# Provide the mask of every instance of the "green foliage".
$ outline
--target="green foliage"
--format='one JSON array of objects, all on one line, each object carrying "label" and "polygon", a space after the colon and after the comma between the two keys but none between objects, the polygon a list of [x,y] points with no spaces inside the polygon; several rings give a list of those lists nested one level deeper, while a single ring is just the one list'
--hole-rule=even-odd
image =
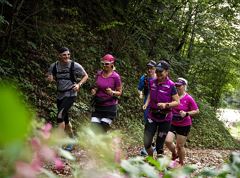
[{"label": "green foliage", "polygon": [[[131,178],[140,177],[162,178],[181,177],[188,177],[198,169],[193,165],[188,165],[178,168],[176,166],[176,161],[171,161],[166,157],[160,158],[155,160],[151,157],[140,157],[130,158],[126,160],[122,158],[125,156],[121,149],[121,134],[118,132],[112,132],[108,134],[102,134],[85,127],[85,128],[78,132],[77,141],[66,137],[62,130],[53,130],[50,124],[39,123],[35,121],[26,123],[26,118],[30,117],[21,101],[15,91],[10,87],[4,86],[0,88],[1,99],[6,106],[0,105],[0,110],[3,115],[1,122],[6,128],[1,127],[1,135],[3,135],[9,140],[0,143],[4,143],[5,148],[1,147],[0,152],[0,170],[1,168],[0,177],[33,177],[42,176],[51,178],[56,177],[50,170],[45,169],[43,164],[54,162],[58,162],[55,169],[62,170],[64,165],[57,155],[59,155],[69,160],[68,164],[74,177],[104,177],[108,176],[121,178],[126,176]],[[240,177],[240,153],[233,152],[228,163],[224,164],[222,168],[218,169],[205,169],[199,172],[195,177],[220,177],[224,178],[231,177]],[[69,143],[79,145],[88,152],[88,163],[91,168],[88,166],[79,167],[77,160],[71,153],[61,149],[62,145]],[[21,121],[21,123],[17,123],[18,127],[23,128],[26,140],[22,139],[22,133],[9,122],[13,120],[13,116]],[[31,133],[26,131],[29,126],[33,128]],[[17,136],[12,137],[12,132],[19,134]],[[11,113],[14,105],[15,115]],[[18,142],[8,142],[11,140],[16,140],[17,137]],[[11,130],[11,132],[6,132],[6,130]]]},{"label": "green foliage", "polygon": [[140,157],[131,158],[127,160],[123,160],[121,163],[121,169],[123,173],[128,175],[130,177],[151,177],[155,178],[160,177],[166,178],[177,177],[192,177],[193,173],[196,175],[194,177],[217,177],[221,178],[232,177],[239,177],[240,173],[240,154],[235,152],[233,152],[230,157],[230,162],[226,163],[222,167],[218,169],[210,168],[205,168],[197,173],[197,174],[194,172],[197,170],[197,166],[193,165],[188,165],[178,168],[174,167],[174,162],[171,163],[169,159],[166,157],[155,160],[151,158],[147,158],[146,160]]},{"label": "green foliage", "polygon": [[4,16],[0,15],[0,28],[2,24],[7,23],[9,23],[5,20]]},{"label": "green foliage", "polygon": [[26,108],[21,104],[23,103],[22,98],[21,98],[17,95],[17,91],[15,90],[11,87],[7,86],[4,86],[0,88],[0,96],[2,103],[1,101],[0,108],[1,117],[0,134],[0,145],[5,147],[7,143],[8,144],[21,141],[22,139],[26,139],[26,136],[29,131],[30,127],[30,115]]},{"label": "green foliage", "polygon": [[[60,46],[68,46],[71,50],[73,58],[85,68],[90,77],[80,94],[78,101],[73,108],[74,125],[82,125],[83,119],[88,122],[90,107],[90,96],[89,87],[93,84],[96,71],[100,68],[99,61],[102,55],[109,52],[116,56],[118,60],[116,64],[117,70],[122,75],[123,87],[123,95],[120,102],[118,117],[114,122],[114,128],[121,128],[133,137],[132,143],[142,143],[143,126],[142,122],[143,118],[142,103],[137,97],[137,83],[140,76],[144,73],[146,61],[153,59],[157,61],[164,57],[168,59],[171,64],[171,76],[173,80],[179,76],[187,78],[190,84],[191,93],[198,99],[201,114],[195,118],[191,136],[191,146],[200,146],[213,147],[218,146],[231,147],[235,145],[221,123],[217,120],[212,107],[217,108],[222,102],[221,98],[224,92],[231,92],[238,88],[239,78],[239,31],[236,26],[239,22],[237,15],[239,8],[237,1],[230,1],[226,4],[221,1],[170,1],[166,0],[160,1],[126,1],[122,0],[114,1],[85,1],[75,0],[70,2],[62,1],[49,1],[26,3],[15,3],[20,6],[9,6],[4,3],[2,16],[6,21],[13,20],[11,24],[3,24],[5,28],[1,28],[2,32],[0,47],[3,55],[0,60],[1,65],[0,69],[1,79],[13,80],[22,90],[25,94],[24,100],[28,101],[37,109],[40,116],[54,122],[55,120],[56,108],[54,104],[55,90],[54,85],[49,85],[45,80],[45,74],[50,63],[56,61],[57,57],[56,49]],[[17,12],[14,17],[7,13],[10,9]],[[216,129],[214,133],[210,132],[212,124]]]},{"label": "green foliage", "polygon": [[114,28],[119,25],[124,25],[124,23],[116,21],[112,21],[114,22],[110,22],[109,24],[104,24],[100,26],[99,30],[104,30],[102,31],[107,30],[108,30],[112,28]]},{"label": "green foliage", "polygon": [[[113,167],[117,166],[113,164],[108,164],[111,163],[109,162],[114,163],[115,155],[115,151],[117,151],[120,141],[120,134],[116,132],[114,132],[108,135],[103,134],[99,134],[98,131],[87,128],[83,128],[81,132],[78,132],[79,142],[80,146],[88,150],[91,159],[98,160],[102,167]],[[83,138],[88,138],[86,139],[81,139]]]},{"label": "green foliage", "polygon": [[14,162],[19,156],[20,152],[23,148],[23,142],[27,139],[29,134],[31,130],[31,115],[28,109],[24,106],[24,102],[22,98],[14,87],[6,82],[2,81],[0,85],[0,95],[1,101],[0,108],[1,115],[0,122],[1,120],[0,131],[0,160],[1,158],[0,166],[1,172],[0,177],[5,177],[13,172],[13,166]]},{"label": "green foliage", "polygon": [[189,135],[190,142],[189,146],[190,145],[194,147],[212,148],[233,149],[238,147],[238,143],[237,142],[225,128],[223,123],[219,120],[217,119],[216,112],[208,103],[203,101],[197,103],[199,104],[200,111],[201,113],[197,116],[193,118],[193,127],[191,128],[190,137]]},{"label": "green foliage", "polygon": [[4,4],[9,6],[12,7],[12,4],[8,3],[10,2],[6,0],[1,0],[0,3],[4,5]]},{"label": "green foliage", "polygon": [[50,111],[49,116],[49,117],[51,120],[55,120],[57,115],[57,105],[55,104],[53,104],[53,108],[52,106],[49,111]]}]

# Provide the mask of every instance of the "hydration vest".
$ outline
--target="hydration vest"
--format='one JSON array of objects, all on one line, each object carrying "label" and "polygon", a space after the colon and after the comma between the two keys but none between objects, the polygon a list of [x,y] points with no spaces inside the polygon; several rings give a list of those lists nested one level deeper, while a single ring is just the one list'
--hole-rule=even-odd
[{"label": "hydration vest", "polygon": [[[65,80],[69,80],[73,82],[74,84],[76,81],[76,79],[74,75],[74,61],[71,61],[71,63],[69,71],[59,72],[57,69],[58,62],[55,63],[53,67],[52,74],[55,78],[56,80],[60,80],[64,79]],[[65,74],[67,73],[71,74],[68,76],[70,76],[69,78],[63,77],[58,77],[57,73],[58,74]]]},{"label": "hydration vest", "polygon": [[[58,71],[58,62],[55,62],[54,66],[53,67],[52,74],[54,77],[56,81],[63,80],[69,80],[73,83],[76,83],[76,79],[74,73],[74,61],[71,61],[71,62],[70,66],[69,71]],[[69,73],[69,77],[59,77],[58,73],[59,74],[66,74]],[[60,92],[64,92],[72,90],[72,87],[71,89],[63,90],[57,90]]]}]

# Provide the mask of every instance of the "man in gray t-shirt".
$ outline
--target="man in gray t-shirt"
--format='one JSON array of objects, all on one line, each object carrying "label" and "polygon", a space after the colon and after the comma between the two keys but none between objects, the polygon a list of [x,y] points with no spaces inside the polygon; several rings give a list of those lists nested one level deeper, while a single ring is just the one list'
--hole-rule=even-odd
[{"label": "man in gray t-shirt", "polygon": [[[66,130],[70,135],[72,138],[73,134],[72,127],[68,117],[68,112],[71,107],[76,99],[77,93],[79,91],[82,84],[85,83],[88,78],[88,75],[84,69],[79,63],[75,62],[70,59],[70,52],[68,48],[64,47],[63,47],[58,50],[59,56],[59,60],[56,62],[51,64],[48,70],[48,75],[47,79],[51,82],[55,80],[57,85],[57,105],[58,109],[57,120],[58,123],[60,128],[66,129]],[[79,82],[76,78],[81,78]]]}]

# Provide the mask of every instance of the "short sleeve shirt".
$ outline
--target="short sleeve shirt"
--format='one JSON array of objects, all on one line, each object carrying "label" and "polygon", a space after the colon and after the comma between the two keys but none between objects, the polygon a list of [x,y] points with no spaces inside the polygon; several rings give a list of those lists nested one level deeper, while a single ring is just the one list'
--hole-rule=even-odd
[{"label": "short sleeve shirt", "polygon": [[149,102],[150,111],[148,114],[148,118],[149,118],[158,122],[168,121],[170,122],[172,118],[172,113],[173,112],[169,111],[164,120],[160,120],[153,115],[151,111],[151,109],[159,109],[157,105],[159,103],[167,103],[172,102],[172,96],[177,94],[177,91],[174,82],[168,78],[163,82],[159,83],[158,84],[157,79],[150,81],[150,104]]},{"label": "short sleeve shirt", "polygon": [[[179,115],[179,113],[181,110],[187,112],[194,110],[197,110],[198,108],[198,106],[194,99],[193,100],[192,96],[186,93],[185,96],[183,96],[180,100],[180,104],[178,106],[174,107],[172,111],[174,116],[174,114]],[[172,121],[172,125],[179,126],[187,126],[192,125],[192,118],[189,116],[185,117],[184,116],[183,120],[177,121]]]},{"label": "short sleeve shirt", "polygon": [[107,88],[111,88],[112,90],[116,90],[116,88],[121,86],[122,84],[120,75],[115,71],[113,71],[111,75],[108,77],[107,78],[103,77],[102,72],[103,71],[99,71],[97,74],[96,79],[96,83],[97,91],[96,96],[103,99],[104,100],[106,100],[106,102],[100,102],[102,103],[98,105],[107,106],[116,105],[118,102],[118,100],[107,94],[106,91]]},{"label": "short sleeve shirt", "polygon": [[[48,74],[52,74],[54,66],[56,65],[57,71],[57,78],[63,78],[63,79],[57,80],[57,87],[58,91],[57,95],[57,99],[61,99],[65,97],[76,96],[77,96],[77,92],[73,90],[70,89],[73,88],[73,84],[74,84],[70,79],[69,81],[70,76],[70,72],[71,60],[69,60],[69,62],[65,64],[61,64],[60,62],[56,62],[51,64],[48,70]],[[84,69],[79,63],[75,62],[74,61],[74,65],[73,69],[75,77],[78,78],[83,76],[86,75],[86,71]],[[59,92],[61,91],[65,91],[66,92]],[[65,77],[67,79],[64,79]],[[66,91],[67,89],[69,91]]]}]

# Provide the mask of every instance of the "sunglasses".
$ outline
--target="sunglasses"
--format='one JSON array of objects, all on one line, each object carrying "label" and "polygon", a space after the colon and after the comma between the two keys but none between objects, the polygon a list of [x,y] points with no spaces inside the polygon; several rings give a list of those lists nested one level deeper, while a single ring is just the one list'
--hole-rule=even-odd
[{"label": "sunglasses", "polygon": [[102,65],[107,66],[111,64],[110,62],[101,62]]},{"label": "sunglasses", "polygon": [[152,66],[148,66],[147,69],[148,70],[154,70],[156,68]]}]

